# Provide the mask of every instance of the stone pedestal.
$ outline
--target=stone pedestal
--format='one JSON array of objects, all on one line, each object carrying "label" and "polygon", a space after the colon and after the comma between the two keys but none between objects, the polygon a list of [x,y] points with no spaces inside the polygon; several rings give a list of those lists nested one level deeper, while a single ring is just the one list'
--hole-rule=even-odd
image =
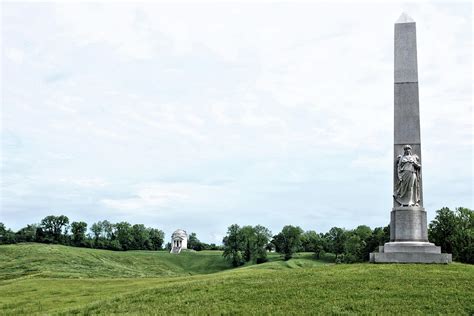
[{"label": "stone pedestal", "polygon": [[428,242],[426,212],[423,207],[413,206],[415,207],[394,207],[391,213],[390,234],[391,241],[379,247],[379,252],[370,253],[370,262],[377,263],[452,263],[452,258],[451,254],[443,254],[440,247]]},{"label": "stone pedestal", "polygon": [[370,253],[370,262],[375,263],[414,263],[437,264],[448,264],[452,262],[452,255],[444,253],[412,253],[408,252],[390,253],[386,253],[381,252],[377,253]]},{"label": "stone pedestal", "polygon": [[426,242],[389,242],[384,245],[379,247],[379,252],[370,253],[370,262],[375,263],[428,263],[447,264],[452,262],[452,255],[450,254],[441,253],[440,247],[436,246],[432,243]]},{"label": "stone pedestal", "polygon": [[416,242],[428,242],[427,225],[427,218],[425,209],[422,207],[415,206],[411,207],[394,207],[391,212],[390,231],[390,240],[396,242],[403,242],[407,241]]}]

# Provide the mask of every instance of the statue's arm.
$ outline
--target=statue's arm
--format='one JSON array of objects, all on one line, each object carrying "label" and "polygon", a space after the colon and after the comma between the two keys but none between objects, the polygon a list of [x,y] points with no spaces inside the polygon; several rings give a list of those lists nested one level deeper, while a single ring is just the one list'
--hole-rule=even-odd
[{"label": "statue's arm", "polygon": [[415,160],[414,165],[417,169],[421,169],[421,165],[419,157],[416,155],[415,156]]}]

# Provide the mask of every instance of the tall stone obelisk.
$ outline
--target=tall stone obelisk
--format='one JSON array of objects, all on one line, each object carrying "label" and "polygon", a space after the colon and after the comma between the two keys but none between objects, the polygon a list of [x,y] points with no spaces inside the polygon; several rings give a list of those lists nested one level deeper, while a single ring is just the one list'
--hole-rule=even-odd
[{"label": "tall stone obelisk", "polygon": [[390,242],[386,243],[379,251],[370,255],[370,261],[377,263],[451,263],[451,254],[441,254],[441,249],[428,241],[426,212],[423,207],[421,149],[417,60],[416,35],[416,23],[407,14],[403,13],[395,24],[394,57],[394,156],[393,207],[391,212],[390,231]]}]

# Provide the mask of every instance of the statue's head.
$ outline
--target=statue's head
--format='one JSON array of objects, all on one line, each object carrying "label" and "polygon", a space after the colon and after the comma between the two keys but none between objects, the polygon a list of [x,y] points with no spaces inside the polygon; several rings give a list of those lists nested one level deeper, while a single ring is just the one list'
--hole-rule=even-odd
[{"label": "statue's head", "polygon": [[404,149],[405,154],[411,154],[411,149],[413,148],[409,145],[404,145],[403,149]]}]

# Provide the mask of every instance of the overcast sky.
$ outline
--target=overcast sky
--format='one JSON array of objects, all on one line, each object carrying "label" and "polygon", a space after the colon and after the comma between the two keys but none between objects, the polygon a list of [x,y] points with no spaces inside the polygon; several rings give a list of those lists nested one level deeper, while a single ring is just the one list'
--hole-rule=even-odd
[{"label": "overcast sky", "polygon": [[2,3],[1,190],[0,222],[15,230],[51,214],[65,214],[73,221],[127,221],[165,230],[167,240],[177,227],[196,233],[203,242],[220,242],[230,224],[262,224],[277,234],[285,224],[299,225],[304,229],[325,232],[334,226],[349,228],[364,224],[374,227],[388,225],[392,205],[393,127],[393,24],[404,10],[417,22],[424,200],[430,221],[440,207],[473,207],[472,11],[471,3],[442,3],[404,4],[195,4],[33,4]]}]

